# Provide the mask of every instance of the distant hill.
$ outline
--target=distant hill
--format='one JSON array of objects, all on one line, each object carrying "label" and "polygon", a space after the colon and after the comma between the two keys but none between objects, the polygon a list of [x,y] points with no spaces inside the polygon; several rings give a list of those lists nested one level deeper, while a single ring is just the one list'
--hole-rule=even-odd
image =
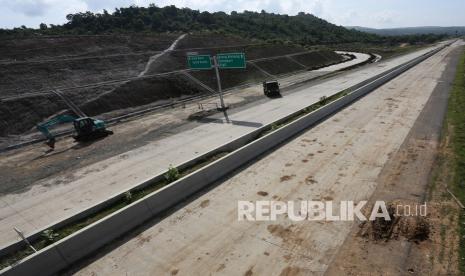
[{"label": "distant hill", "polygon": [[[224,12],[218,12],[210,13],[206,11],[192,10],[188,8],[178,8],[174,6],[158,7],[152,4],[147,7],[132,6],[125,8],[119,8],[111,13],[105,10],[101,13],[95,13],[89,12],[70,14],[65,17],[69,21],[62,25],[48,25],[42,22],[39,29],[31,29],[24,27],[7,30],[0,29],[0,37],[25,37],[33,35],[75,35],[149,33],[203,33],[233,35],[252,40],[257,40],[275,43],[289,42],[304,45],[336,44],[357,42],[366,43],[398,43],[407,38],[398,37],[390,38],[380,36],[371,32],[364,32],[335,25],[313,15],[301,12],[294,16],[283,14],[268,13],[264,11],[258,12],[245,11],[228,14]],[[436,41],[444,37],[437,35],[429,35],[427,36],[409,37],[409,43],[418,43]]]},{"label": "distant hill", "polygon": [[436,34],[459,35],[465,35],[465,26],[457,26],[447,27],[431,26],[415,27],[395,28],[379,29],[371,28],[356,26],[346,26],[347,29],[352,30],[357,30],[363,32],[385,36],[413,35],[426,34]]},{"label": "distant hill", "polygon": [[[39,29],[33,32],[46,35],[63,34],[94,34],[117,33],[152,32],[160,33],[169,32],[206,32],[237,35],[250,39],[288,41],[305,44],[324,44],[350,42],[366,42],[379,41],[379,37],[375,35],[347,29],[330,23],[313,15],[301,12],[297,15],[293,16],[263,12],[252,12],[248,11],[227,13],[221,12],[210,13],[205,11],[193,10],[186,8],[178,8],[174,6],[158,7],[154,5],[147,7],[141,7],[133,6],[117,9],[112,13],[105,11],[101,14],[89,12],[71,14],[66,17],[68,22],[63,25],[58,25],[49,26],[43,23]],[[7,35],[13,33],[27,33],[32,31],[23,27],[10,30],[0,30],[0,35]]]},{"label": "distant hill", "polygon": [[192,10],[188,8],[178,8],[174,6],[159,7],[152,5],[148,7],[132,7],[116,9],[113,13],[94,14],[87,12],[67,15],[69,22],[63,25],[65,29],[81,32],[99,33],[118,30],[131,31],[181,32],[212,31],[228,34],[232,34],[264,40],[290,40],[307,44],[320,44],[377,40],[375,35],[360,32],[332,24],[311,14],[307,14],[302,12],[294,16],[283,15],[264,12],[252,12],[248,11],[227,13],[221,12],[210,13],[205,11]]}]

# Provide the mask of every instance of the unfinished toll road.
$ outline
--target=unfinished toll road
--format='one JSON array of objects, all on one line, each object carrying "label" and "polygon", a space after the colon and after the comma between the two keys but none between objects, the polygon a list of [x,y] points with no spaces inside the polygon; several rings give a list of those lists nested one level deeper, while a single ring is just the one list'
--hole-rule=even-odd
[{"label": "unfinished toll road", "polygon": [[205,193],[161,221],[145,226],[134,234],[103,251],[93,259],[83,264],[81,270],[74,271],[77,275],[102,274],[162,275],[170,274],[183,275],[206,275],[210,274],[249,275],[323,275],[353,226],[355,222],[320,222],[310,221],[294,222],[282,216],[277,221],[263,222],[237,221],[237,202],[241,200],[249,201],[266,200],[332,200],[338,202],[342,200],[359,201],[369,199],[377,186],[378,176],[393,154],[398,151],[441,78],[448,62],[447,54],[459,45],[456,43],[428,59],[312,129],[307,131]]},{"label": "unfinished toll road", "polygon": [[[114,195],[125,191],[144,180],[164,172],[170,164],[177,165],[196,157],[227,142],[285,115],[291,110],[298,110],[306,105],[308,99],[310,104],[318,101],[321,95],[313,95],[303,102],[283,99],[290,103],[291,107],[280,109],[279,102],[273,102],[264,97],[261,85],[257,84],[231,91],[225,98],[231,107],[230,112],[235,120],[233,124],[218,124],[217,120],[220,116],[213,116],[214,121],[193,122],[189,117],[198,112],[197,101],[173,108],[160,109],[156,112],[110,127],[117,134],[92,143],[76,144],[71,137],[59,141],[54,152],[46,151],[44,146],[33,145],[13,152],[3,154],[0,159],[0,176],[4,179],[0,188],[0,217],[2,217],[0,244],[2,248],[19,239],[12,227],[17,227],[28,235],[74,215]],[[280,78],[283,88],[307,81],[330,72],[305,71],[298,74]],[[348,67],[368,60],[369,54],[358,54],[357,59],[344,63]],[[209,109],[218,101],[216,97],[201,100]],[[272,110],[274,117],[260,109],[254,110],[254,106],[261,106]],[[420,53],[414,53],[392,62],[397,64]],[[251,118],[260,113],[260,121],[253,124]],[[302,88],[293,91],[306,98]],[[87,188],[80,186],[71,183],[83,183]],[[382,64],[377,70],[384,70]],[[99,175],[92,179],[88,179],[93,175]],[[350,85],[343,81],[342,86]],[[314,82],[306,86],[319,84]],[[245,115],[235,116],[241,112]],[[363,78],[365,74],[358,74]]]}]

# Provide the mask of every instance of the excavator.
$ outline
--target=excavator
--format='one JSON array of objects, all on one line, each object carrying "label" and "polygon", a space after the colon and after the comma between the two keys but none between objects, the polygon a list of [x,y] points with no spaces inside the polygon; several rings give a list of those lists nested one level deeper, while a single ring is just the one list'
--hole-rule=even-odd
[{"label": "excavator", "polygon": [[56,140],[54,135],[49,131],[49,128],[55,125],[60,124],[71,122],[73,123],[76,134],[73,138],[77,141],[88,141],[107,136],[113,134],[113,132],[106,129],[105,122],[101,120],[88,117],[77,117],[70,115],[64,114],[60,114],[47,121],[37,125],[37,129],[48,139],[46,143],[52,150],[55,148],[55,144]]}]

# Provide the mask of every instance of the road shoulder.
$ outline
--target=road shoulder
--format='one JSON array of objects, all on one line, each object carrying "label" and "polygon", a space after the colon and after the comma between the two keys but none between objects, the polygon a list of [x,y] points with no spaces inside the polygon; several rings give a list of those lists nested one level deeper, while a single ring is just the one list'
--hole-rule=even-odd
[{"label": "road shoulder", "polygon": [[[370,275],[374,273],[382,275],[398,275],[404,273],[423,275],[455,274],[457,267],[457,253],[458,239],[456,229],[457,218],[446,216],[442,217],[444,209],[452,210],[458,208],[450,202],[428,201],[428,219],[430,226],[430,234],[429,239],[419,242],[414,242],[401,237],[393,239],[375,241],[361,236],[361,225],[355,225],[325,273],[328,275]],[[390,160],[384,167],[378,179],[378,185],[370,201],[383,200],[388,202],[423,203],[427,198],[428,186],[431,182],[431,172],[434,168],[438,152],[443,121],[447,108],[448,95],[454,78],[459,55],[463,51],[463,47],[459,47],[448,55],[449,61],[441,78],[431,96],[400,149],[391,156]],[[448,237],[448,241],[443,240],[444,235]]]}]

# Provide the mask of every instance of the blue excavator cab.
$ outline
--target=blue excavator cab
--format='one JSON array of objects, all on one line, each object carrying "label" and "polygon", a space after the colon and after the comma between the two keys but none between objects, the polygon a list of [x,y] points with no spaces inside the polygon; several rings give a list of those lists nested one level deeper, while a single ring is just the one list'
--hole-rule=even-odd
[{"label": "blue excavator cab", "polygon": [[46,143],[50,148],[54,149],[56,140],[54,135],[49,131],[49,128],[56,124],[60,124],[69,122],[73,122],[74,128],[76,132],[74,139],[77,141],[88,141],[92,140],[109,135],[113,134],[113,132],[106,129],[105,122],[101,120],[88,117],[81,117],[77,118],[73,116],[69,115],[58,115],[47,121],[43,123],[37,125],[37,129],[48,139]]}]

